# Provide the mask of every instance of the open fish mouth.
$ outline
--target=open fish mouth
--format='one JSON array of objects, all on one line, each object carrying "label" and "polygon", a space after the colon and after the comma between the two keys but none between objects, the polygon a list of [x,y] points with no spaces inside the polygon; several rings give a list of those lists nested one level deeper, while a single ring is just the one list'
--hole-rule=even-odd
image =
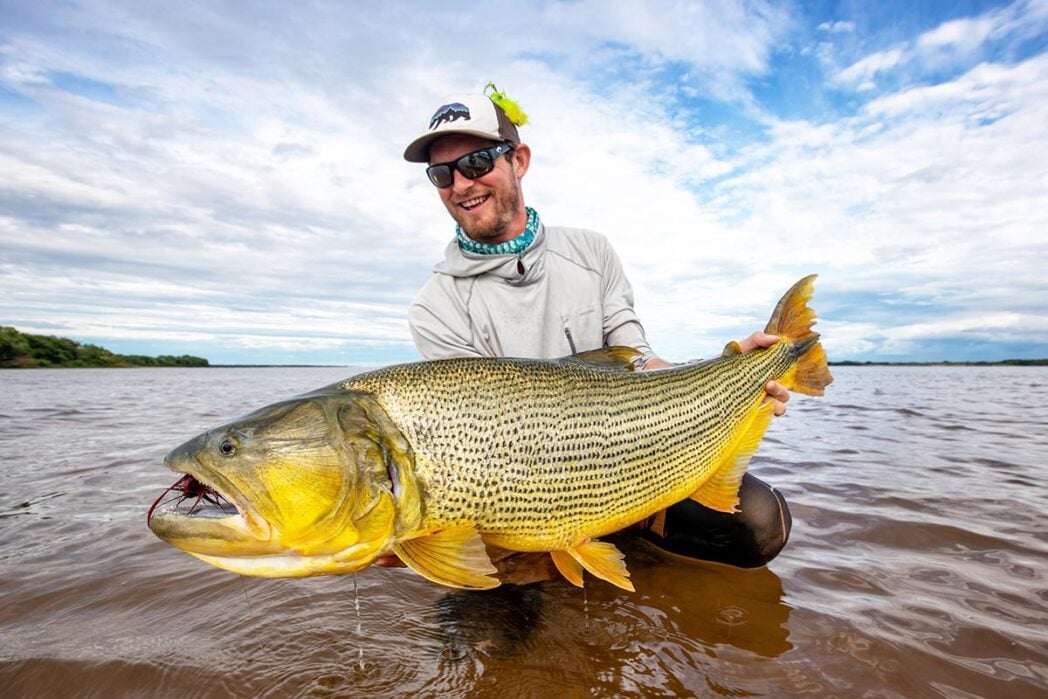
[{"label": "open fish mouth", "polygon": [[[180,477],[153,502],[147,514],[147,524],[156,536],[191,555],[214,566],[239,574],[267,577],[303,577],[322,574],[354,572],[370,564],[378,553],[370,542],[358,542],[355,533],[346,546],[338,550],[318,552],[298,549],[283,542],[278,531],[246,505],[239,507],[232,502],[236,494],[225,495],[215,487],[191,473],[181,473]],[[225,483],[221,476],[216,476],[220,483]]]},{"label": "open fish mouth", "polygon": [[162,493],[153,503],[147,512],[147,524],[152,520],[154,513],[158,508],[166,514],[197,517],[225,517],[241,514],[236,506],[228,499],[212,486],[199,480],[191,474],[183,474],[181,478]]}]

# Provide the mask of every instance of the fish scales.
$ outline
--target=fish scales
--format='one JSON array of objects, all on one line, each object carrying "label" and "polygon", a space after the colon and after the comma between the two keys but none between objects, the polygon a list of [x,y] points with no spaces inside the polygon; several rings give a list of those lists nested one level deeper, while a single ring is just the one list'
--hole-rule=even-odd
[{"label": "fish scales", "polygon": [[592,365],[574,359],[551,362],[511,359],[456,359],[396,366],[351,378],[341,387],[371,393],[413,447],[416,475],[426,495],[423,526],[430,529],[472,523],[493,543],[521,550],[547,550],[567,547],[583,537],[613,532],[689,495],[710,476],[735,429],[760,405],[763,383],[786,372],[795,360],[793,347],[783,344],[773,350],[655,372],[635,373]]}]

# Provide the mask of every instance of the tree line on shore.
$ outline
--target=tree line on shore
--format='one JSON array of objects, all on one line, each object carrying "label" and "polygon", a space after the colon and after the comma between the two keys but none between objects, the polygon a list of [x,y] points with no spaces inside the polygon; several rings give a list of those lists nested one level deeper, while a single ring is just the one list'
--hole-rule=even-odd
[{"label": "tree line on shore", "polygon": [[210,365],[207,359],[190,355],[173,356],[163,355],[155,357],[117,354],[97,345],[79,343],[71,339],[52,336],[23,333],[12,327],[0,326],[0,368],[104,367],[202,367]]},{"label": "tree line on shore", "polygon": [[848,361],[829,362],[830,366],[1043,366],[1048,365],[1048,359],[1042,358],[1040,359],[1009,359],[994,361],[955,361],[945,360],[934,362],[905,362]]},{"label": "tree line on shore", "polygon": [[[12,327],[0,325],[0,368],[108,367],[209,367],[208,359],[190,355],[162,355],[155,357],[139,355],[120,355],[93,344],[82,344],[70,339],[52,336],[23,333]],[[993,365],[1036,366],[1048,365],[1048,359],[1008,359],[999,361],[937,362],[898,362],[846,361],[830,362],[830,366],[928,365],[982,366]]]}]

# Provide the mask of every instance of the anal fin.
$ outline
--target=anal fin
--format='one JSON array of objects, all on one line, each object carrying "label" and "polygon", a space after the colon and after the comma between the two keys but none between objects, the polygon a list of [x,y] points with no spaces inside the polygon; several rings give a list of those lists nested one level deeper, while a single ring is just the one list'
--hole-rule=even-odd
[{"label": "anal fin", "polygon": [[557,569],[569,582],[578,587],[583,587],[583,568],[567,551],[561,550],[553,550],[550,554]]},{"label": "anal fin", "polygon": [[455,588],[489,589],[500,586],[500,580],[491,576],[498,571],[491,562],[482,539],[474,526],[464,525],[427,534],[395,544],[392,549],[405,564],[420,575],[433,582]]},{"label": "anal fin", "polygon": [[[588,541],[565,550],[551,552],[555,563],[562,574],[572,583],[581,587],[582,581],[580,566],[595,576],[631,593],[636,590],[629,579],[629,573],[625,565],[622,553],[612,544],[598,541]],[[566,564],[562,565],[562,560],[570,557],[576,565]]]},{"label": "anal fin", "polygon": [[736,512],[739,501],[738,494],[742,479],[753,455],[756,451],[772,418],[774,405],[771,401],[764,401],[757,410],[749,425],[737,439],[733,449],[727,454],[714,475],[692,494],[689,498],[705,506],[718,511],[731,513]]}]

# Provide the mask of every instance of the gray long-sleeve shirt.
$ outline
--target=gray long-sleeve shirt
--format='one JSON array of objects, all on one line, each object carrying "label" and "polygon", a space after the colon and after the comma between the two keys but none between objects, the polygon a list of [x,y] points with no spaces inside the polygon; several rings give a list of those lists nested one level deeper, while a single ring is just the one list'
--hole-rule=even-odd
[{"label": "gray long-sleeve shirt", "polygon": [[541,225],[533,243],[519,255],[480,255],[462,251],[454,240],[446,247],[445,258],[409,306],[408,320],[415,343],[424,359],[475,356],[554,358],[611,345],[623,345],[650,352],[644,330],[634,310],[632,289],[624,274],[619,259],[604,236],[589,230]]}]

